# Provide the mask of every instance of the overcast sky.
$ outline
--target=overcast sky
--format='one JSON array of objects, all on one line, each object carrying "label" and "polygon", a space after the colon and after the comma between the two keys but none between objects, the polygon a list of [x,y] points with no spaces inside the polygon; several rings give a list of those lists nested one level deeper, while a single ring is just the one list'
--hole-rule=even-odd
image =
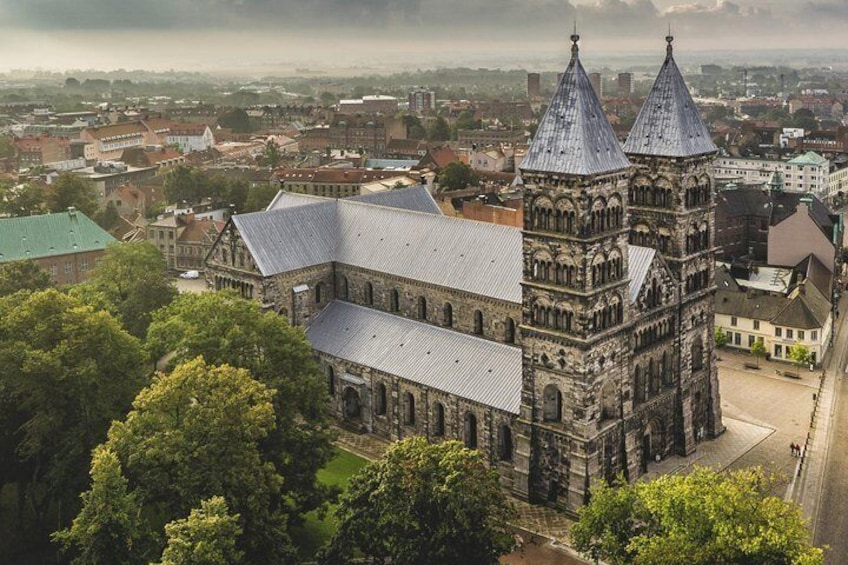
[{"label": "overcast sky", "polygon": [[464,55],[472,59],[482,52],[523,56],[563,49],[576,17],[584,48],[598,53],[662,50],[662,39],[670,22],[680,50],[730,49],[740,52],[770,48],[800,49],[825,47],[848,48],[848,0],[705,0],[690,2],[675,0],[0,0],[0,70],[25,67],[62,68],[203,68],[261,61],[313,65],[394,60],[416,67],[432,66],[431,60],[462,62]]}]

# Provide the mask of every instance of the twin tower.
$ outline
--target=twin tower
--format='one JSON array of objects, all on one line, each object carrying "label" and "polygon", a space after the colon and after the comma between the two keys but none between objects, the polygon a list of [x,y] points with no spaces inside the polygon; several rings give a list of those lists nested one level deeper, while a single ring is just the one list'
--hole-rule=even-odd
[{"label": "twin tower", "polygon": [[609,479],[621,473],[632,480],[664,457],[691,454],[700,442],[723,432],[713,337],[714,303],[714,207],[712,162],[717,151],[672,56],[672,36],[667,37],[667,57],[625,143],[621,145],[609,123],[578,56],[578,35],[572,35],[571,59],[520,169],[525,183],[524,210],[522,323],[523,371],[522,404],[517,424],[514,492],[520,497],[574,511],[585,502],[590,485],[599,478]]}]

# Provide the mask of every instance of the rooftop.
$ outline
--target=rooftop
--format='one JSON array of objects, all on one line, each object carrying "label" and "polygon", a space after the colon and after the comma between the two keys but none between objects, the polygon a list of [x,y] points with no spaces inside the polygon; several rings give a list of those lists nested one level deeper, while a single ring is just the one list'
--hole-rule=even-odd
[{"label": "rooftop", "polygon": [[81,212],[70,209],[66,212],[24,217],[0,219],[0,263],[10,261],[32,259],[105,249],[107,244],[115,241],[113,237]]}]

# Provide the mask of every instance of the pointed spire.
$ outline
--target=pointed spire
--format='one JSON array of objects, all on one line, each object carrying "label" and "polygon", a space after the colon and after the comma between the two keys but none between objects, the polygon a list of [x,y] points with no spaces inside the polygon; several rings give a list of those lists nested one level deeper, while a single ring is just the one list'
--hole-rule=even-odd
[{"label": "pointed spire", "polygon": [[673,157],[687,157],[713,153],[718,150],[711,140],[709,131],[700,116],[683,78],[674,60],[672,44],[674,39],[669,28],[667,39],[667,56],[624,145],[624,151],[628,154]]},{"label": "pointed spire", "polygon": [[607,173],[624,169],[630,165],[593,89],[579,58],[578,36],[575,22],[571,47],[572,57],[546,112],[540,123],[527,154],[520,167],[524,172],[541,172],[585,176]]}]

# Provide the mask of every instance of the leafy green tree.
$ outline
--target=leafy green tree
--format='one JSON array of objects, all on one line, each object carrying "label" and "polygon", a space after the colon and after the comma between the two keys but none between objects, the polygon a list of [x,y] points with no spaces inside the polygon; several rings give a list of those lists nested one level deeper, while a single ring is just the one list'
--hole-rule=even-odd
[{"label": "leafy green tree", "polygon": [[407,138],[412,139],[419,140],[423,139],[427,136],[427,132],[418,116],[409,114],[403,116],[403,122],[406,129]]},{"label": "leafy green tree", "polygon": [[808,347],[802,344],[796,344],[798,345],[791,346],[787,352],[790,359],[800,365],[806,365],[811,363],[811,353]]},{"label": "leafy green tree", "polygon": [[222,127],[231,129],[236,133],[250,133],[253,129],[253,125],[246,111],[241,108],[236,108],[221,115],[218,119],[218,124]]},{"label": "leafy green tree", "polygon": [[489,468],[480,451],[465,449],[460,442],[452,441],[431,445],[424,438],[413,437],[394,444],[382,459],[366,466],[352,478],[347,493],[343,495],[336,513],[339,524],[338,530],[325,550],[323,560],[327,563],[347,563],[355,549],[380,562],[390,561],[400,565],[443,563],[496,563],[499,557],[513,549],[514,541],[506,525],[515,511],[500,486],[497,472]]},{"label": "leafy green tree", "polygon": [[714,330],[714,341],[716,347],[721,348],[727,345],[728,341],[728,336],[726,332],[720,326],[716,326]]},{"label": "leafy green tree", "polygon": [[268,183],[266,184],[258,184],[250,189],[241,212],[248,213],[263,210],[269,205],[280,189],[276,186]]},{"label": "leafy green tree", "polygon": [[469,110],[465,110],[460,113],[455,124],[456,130],[476,130],[482,128],[482,121],[475,119],[475,113]]},{"label": "leafy green tree", "polygon": [[813,546],[799,506],[768,494],[775,482],[758,467],[723,473],[698,467],[690,475],[665,475],[654,481],[610,486],[604,483],[592,488],[590,502],[580,510],[580,518],[571,531],[571,543],[581,553],[594,559],[601,559],[613,565],[632,563],[661,563],[671,565],[709,565],[717,563],[788,563],[812,565],[824,563],[822,550]]},{"label": "leafy green tree", "polygon": [[66,551],[74,549],[77,555],[71,562],[75,565],[125,565],[146,563],[145,554],[150,547],[151,535],[147,522],[141,517],[142,509],[135,494],[129,492],[127,479],[122,474],[120,462],[114,452],[100,446],[94,450],[90,474],[92,482],[91,489],[81,495],[83,508],[69,528],[54,533],[52,537]]},{"label": "leafy green tree", "polygon": [[432,141],[449,141],[451,134],[451,130],[449,125],[445,118],[438,116],[431,124],[428,133],[428,139]]},{"label": "leafy green tree", "polygon": [[107,231],[109,231],[118,226],[121,217],[115,205],[112,201],[109,201],[104,209],[94,218],[100,227]]},{"label": "leafy green tree", "polygon": [[0,296],[6,296],[23,290],[30,291],[38,291],[45,290],[56,287],[48,273],[32,260],[21,260],[4,263],[0,263]]},{"label": "leafy green tree", "polygon": [[271,139],[266,142],[263,150],[262,159],[262,164],[269,167],[276,168],[282,160],[282,156],[279,150],[277,143]]},{"label": "leafy green tree", "polygon": [[814,113],[810,110],[805,108],[801,108],[791,115],[791,127],[801,128],[808,132],[818,129],[819,125]]},{"label": "leafy green tree", "polygon": [[231,515],[223,497],[217,496],[201,501],[201,507],[193,509],[187,519],[176,520],[165,525],[165,530],[168,540],[167,545],[162,555],[161,565],[237,565],[243,562],[243,553],[236,548],[236,541],[242,533],[242,527],[238,524],[239,514]]},{"label": "leafy green tree", "polygon": [[111,306],[109,310],[115,312],[127,330],[133,335],[142,339],[146,336],[153,312],[169,304],[177,294],[173,282],[168,275],[166,263],[159,251],[147,241],[127,244],[114,243],[109,245],[100,264],[95,267],[85,285],[102,294]]},{"label": "leafy green tree", "polygon": [[171,171],[165,176],[165,180],[163,188],[166,199],[170,202],[175,203],[183,202],[190,203],[197,203],[204,195],[205,186],[206,181],[205,174],[197,170],[192,167],[180,165]]},{"label": "leafy green tree", "polygon": [[477,176],[471,167],[464,163],[458,161],[447,164],[438,175],[439,184],[443,190],[461,190],[478,181]]},{"label": "leafy green tree", "polygon": [[93,220],[97,217],[100,207],[91,182],[86,179],[70,173],[66,173],[61,175],[46,188],[45,195],[47,209],[51,212],[63,212],[72,206]]},{"label": "leafy green tree", "polygon": [[763,341],[757,340],[751,345],[750,352],[755,358],[757,362],[757,366],[759,366],[759,359],[764,358],[767,352]]},{"label": "leafy green tree", "polygon": [[45,185],[40,182],[30,182],[18,186],[8,187],[3,187],[0,191],[0,213],[9,215],[15,217],[26,216],[44,212],[46,205]]},{"label": "leafy green tree", "polygon": [[0,298],[0,446],[1,452],[0,484],[5,477],[16,480],[37,523],[43,525],[44,513],[50,503],[64,500],[73,501],[84,488],[91,450],[104,439],[110,422],[122,415],[146,379],[147,358],[138,341],[123,330],[115,319],[105,312],[97,311],[54,289],[26,295],[18,294]]},{"label": "leafy green tree", "polygon": [[258,303],[243,299],[231,292],[182,294],[167,307],[157,312],[149,330],[147,344],[155,359],[174,351],[173,363],[180,363],[201,355],[212,364],[227,364],[248,369],[255,378],[278,392],[273,400],[277,426],[263,445],[267,454],[285,480],[283,487],[296,515],[320,506],[332,492],[316,481],[316,474],[333,456],[325,381],[312,357],[312,350],[301,329],[290,326],[285,318],[271,312],[262,312]]},{"label": "leafy green tree", "polygon": [[133,402],[133,407],[124,421],[112,423],[105,446],[118,455],[131,488],[140,493],[140,501],[146,509],[168,521],[187,515],[204,500],[214,496],[223,496],[240,516],[239,524],[245,533],[237,540],[249,563],[289,563],[294,552],[287,530],[289,508],[281,491],[284,480],[264,456],[262,446],[275,426],[273,400],[275,392],[253,378],[247,370],[224,365],[219,367],[207,365],[201,357],[179,365],[169,374],[156,373],[151,385],[140,392]]}]

